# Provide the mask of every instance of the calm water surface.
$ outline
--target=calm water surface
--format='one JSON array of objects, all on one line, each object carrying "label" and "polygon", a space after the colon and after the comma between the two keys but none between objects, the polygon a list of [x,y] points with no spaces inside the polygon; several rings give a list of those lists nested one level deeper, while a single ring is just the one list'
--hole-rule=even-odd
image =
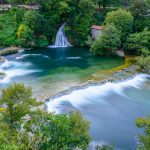
[{"label": "calm water surface", "polygon": [[87,80],[91,75],[97,71],[110,69],[122,64],[124,63],[124,59],[116,57],[105,57],[107,58],[99,57],[95,57],[91,56],[88,49],[84,48],[55,48],[51,49],[38,49],[30,51],[26,51],[15,55],[8,56],[6,57],[7,61],[0,66],[0,70],[7,74],[6,78],[0,82],[0,88],[4,87],[15,81],[16,82],[22,82],[26,85],[33,86],[33,92],[37,95],[47,94],[51,95],[55,94],[60,91]]}]

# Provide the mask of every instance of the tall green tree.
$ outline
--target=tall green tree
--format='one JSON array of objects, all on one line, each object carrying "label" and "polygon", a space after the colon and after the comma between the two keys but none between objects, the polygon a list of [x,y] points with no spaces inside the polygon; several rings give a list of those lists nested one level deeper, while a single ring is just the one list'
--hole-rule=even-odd
[{"label": "tall green tree", "polygon": [[80,148],[86,150],[90,141],[90,137],[88,132],[89,128],[89,122],[82,117],[81,113],[78,112],[74,113],[69,113],[68,115],[64,114],[53,114],[55,113],[50,114],[44,111],[39,110],[35,107],[40,105],[41,103],[37,102],[32,96],[32,92],[30,88],[26,88],[23,84],[17,84],[15,83],[7,88],[2,90],[2,94],[0,98],[0,107],[5,109],[0,113],[0,150],[23,150],[28,149],[33,150],[37,150],[44,149],[42,150],[57,149],[62,149],[71,150],[76,148]]},{"label": "tall green tree", "polygon": [[92,43],[91,48],[91,52],[96,55],[114,55],[120,46],[121,44],[120,35],[120,31],[118,31],[111,23],[109,26],[105,27],[105,30],[104,28],[102,35],[98,38],[100,39],[98,39]]},{"label": "tall green tree", "polygon": [[130,12],[123,9],[117,9],[119,10],[112,11],[107,14],[105,19],[105,23],[106,25],[113,24],[121,33],[121,39],[122,45],[126,40],[126,39],[129,34],[130,32],[131,34],[133,23],[133,17]]},{"label": "tall green tree", "polygon": [[130,9],[131,12],[135,19],[136,18],[137,18],[142,15],[145,15],[149,12],[147,12],[150,7],[149,0],[133,0],[131,4]]},{"label": "tall green tree", "polygon": [[89,122],[85,120],[79,112],[73,113],[69,113],[68,115],[62,114],[51,114],[43,113],[39,112],[39,113],[33,115],[32,119],[26,124],[28,131],[30,131],[34,136],[30,140],[31,145],[32,145],[35,150],[38,145],[38,149],[42,149],[46,150],[53,149],[63,149],[70,150],[74,149],[79,148],[86,150],[90,141],[90,137],[88,132],[89,126]]},{"label": "tall green tree", "polygon": [[149,32],[148,28],[145,28],[142,32],[136,33],[129,35],[129,37],[127,39],[126,46],[126,50],[131,53],[136,54],[141,54],[145,55],[146,53],[146,55],[150,53],[150,30]]},{"label": "tall green tree", "polygon": [[2,94],[0,98],[0,106],[5,108],[7,110],[4,113],[4,117],[6,122],[9,126],[9,128],[14,128],[17,124],[21,122],[24,116],[28,114],[30,112],[30,108],[34,106],[36,106],[39,104],[34,100],[36,99],[32,98],[32,93],[31,88],[27,88],[22,84],[17,84],[15,83],[14,85],[10,85],[7,89],[3,89],[2,92]]}]

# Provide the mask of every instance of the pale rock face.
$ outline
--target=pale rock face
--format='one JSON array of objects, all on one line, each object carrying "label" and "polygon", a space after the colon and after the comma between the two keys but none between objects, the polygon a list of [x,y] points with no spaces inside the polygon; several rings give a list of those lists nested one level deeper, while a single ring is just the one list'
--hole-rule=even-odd
[{"label": "pale rock face", "polygon": [[91,29],[92,38],[95,40],[99,38],[102,34],[102,30]]}]

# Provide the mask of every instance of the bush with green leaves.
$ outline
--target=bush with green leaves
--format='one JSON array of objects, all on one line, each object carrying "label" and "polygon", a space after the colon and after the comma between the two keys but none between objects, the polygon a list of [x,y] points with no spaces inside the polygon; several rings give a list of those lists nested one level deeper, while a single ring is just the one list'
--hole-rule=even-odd
[{"label": "bush with green leaves", "polygon": [[16,35],[16,28],[18,28],[14,25],[13,20],[10,14],[8,13],[0,15],[0,27],[1,25],[0,34],[0,47],[12,46],[16,44],[15,40],[16,38],[15,39]]},{"label": "bush with green leaves", "polygon": [[16,32],[18,44],[19,45],[23,47],[30,47],[31,45],[31,47],[35,45],[32,40],[33,38],[33,31],[29,28],[30,27],[24,24],[20,24],[17,30],[17,34]]},{"label": "bush with green leaves", "polygon": [[127,37],[129,34],[130,32],[131,34],[133,23],[133,17],[130,12],[123,9],[119,9],[117,10],[112,11],[108,13],[107,14],[105,19],[105,23],[106,25],[113,24],[121,33],[121,40],[123,44],[125,42]]},{"label": "bush with green leaves", "polygon": [[36,101],[36,99],[32,98],[32,93],[31,88],[27,88],[22,84],[18,84],[14,83],[16,84],[11,85],[6,89],[2,89],[2,94],[0,98],[0,108],[4,108],[4,110],[0,112],[0,150],[21,150],[28,149],[33,150],[37,149],[37,150],[41,149],[45,150],[54,149],[65,149],[71,150],[76,148],[80,148],[86,150],[91,139],[88,132],[89,128],[89,122],[82,117],[81,113],[77,112],[76,113],[62,114],[56,114],[52,113],[50,114],[44,111],[39,110],[35,107],[40,105],[41,103]]},{"label": "bush with green leaves", "polygon": [[35,113],[31,115],[31,118],[33,118],[26,123],[26,127],[25,127],[28,131],[29,132],[33,134],[33,137],[31,137],[30,142],[34,150],[38,146],[39,149],[49,150],[50,149],[64,149],[71,150],[76,148],[80,148],[84,150],[86,150],[90,141],[90,137],[88,132],[89,126],[89,122],[85,120],[79,112],[73,113],[69,113],[68,115],[64,114],[52,114],[37,112],[35,115]]},{"label": "bush with green leaves", "polygon": [[149,73],[150,75],[150,56],[145,56],[147,57],[141,56],[136,58],[138,59],[137,60],[138,70],[144,73]]},{"label": "bush with green leaves", "polygon": [[0,98],[0,106],[6,108],[6,110],[3,114],[6,122],[10,128],[13,128],[22,121],[22,118],[30,112],[30,108],[34,106],[37,106],[38,104],[34,98],[32,98],[32,93],[31,88],[27,88],[22,84],[17,84],[15,83],[14,85],[10,85],[7,89],[3,89],[2,92],[2,94]]},{"label": "bush with green leaves", "polygon": [[126,49],[128,53],[137,54],[142,54],[146,55],[150,53],[150,30],[147,29],[149,28],[145,28],[142,32],[131,34],[127,39],[126,45]]},{"label": "bush with green leaves", "polygon": [[139,19],[135,19],[134,22],[133,26],[133,30],[134,34],[136,32],[142,32],[144,28],[146,28],[147,27],[150,31],[150,18],[149,17],[141,16],[139,17],[137,18]]},{"label": "bush with green leaves", "polygon": [[146,15],[148,12],[149,7],[150,9],[150,2],[149,4],[150,1],[148,0],[133,0],[131,3],[130,7],[129,7],[131,12],[135,19],[141,16],[142,15]]},{"label": "bush with green leaves", "polygon": [[137,127],[145,129],[144,130],[145,135],[144,133],[144,135],[140,135],[139,138],[140,144],[138,145],[138,149],[136,150],[149,150],[150,146],[150,117],[146,117],[148,118],[138,118],[136,121],[136,123]]},{"label": "bush with green leaves", "polygon": [[91,52],[95,55],[114,55],[118,49],[121,44],[120,36],[120,32],[111,24],[109,26],[105,27],[105,30],[104,28],[102,35],[99,37],[100,38],[94,41],[93,42],[91,46]]}]

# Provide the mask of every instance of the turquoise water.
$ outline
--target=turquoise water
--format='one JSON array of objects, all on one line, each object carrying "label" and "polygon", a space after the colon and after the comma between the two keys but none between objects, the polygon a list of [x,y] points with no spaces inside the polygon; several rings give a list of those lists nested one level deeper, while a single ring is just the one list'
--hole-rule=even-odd
[{"label": "turquoise water", "polygon": [[[131,79],[117,83],[107,83],[103,85],[90,86],[85,89],[75,91],[68,95],[57,98],[47,104],[49,111],[55,111],[58,113],[68,113],[69,111],[80,110],[86,119],[87,118],[91,123],[90,130],[93,140],[97,143],[110,143],[115,145],[118,149],[131,150],[136,147],[137,139],[137,135],[143,131],[135,127],[135,119],[138,117],[144,117],[150,114],[150,78],[146,75],[139,75]],[[3,88],[14,82],[22,82],[26,85],[32,87],[34,95],[39,97],[39,99],[43,99],[55,94],[70,87],[78,84],[86,80],[97,71],[105,70],[113,68],[124,63],[124,59],[116,57],[95,57],[90,54],[88,49],[82,48],[61,48],[57,49],[39,49],[21,52],[21,53],[5,57],[8,60],[1,64],[0,65],[0,71],[4,71],[7,75],[4,79],[0,81],[0,88]]]},{"label": "turquoise water", "polygon": [[[150,76],[141,74],[129,79],[116,83],[111,83],[109,82],[103,85],[90,86],[84,89],[74,91],[70,94],[58,97],[54,99],[47,103],[48,109],[50,112],[65,113],[78,110],[89,120],[91,124],[90,129],[90,134],[92,135],[93,141],[91,145],[94,143],[99,144],[103,143],[108,144],[113,144],[116,149],[125,150],[131,150],[136,149],[137,143],[137,136],[143,133],[143,131],[136,127],[135,120],[139,117],[147,117],[150,113]],[[94,147],[90,148],[90,150]]]},{"label": "turquoise water", "polygon": [[0,87],[4,87],[15,81],[16,82],[22,82],[28,85],[33,87],[33,92],[38,95],[51,95],[55,94],[60,91],[87,80],[91,75],[97,71],[110,69],[118,66],[124,64],[124,59],[116,57],[95,57],[90,54],[88,49],[84,48],[54,48],[50,49],[39,49],[27,51],[22,52],[18,54],[5,57],[8,61],[0,66],[0,70],[1,70],[7,74],[6,78],[0,82]]}]

